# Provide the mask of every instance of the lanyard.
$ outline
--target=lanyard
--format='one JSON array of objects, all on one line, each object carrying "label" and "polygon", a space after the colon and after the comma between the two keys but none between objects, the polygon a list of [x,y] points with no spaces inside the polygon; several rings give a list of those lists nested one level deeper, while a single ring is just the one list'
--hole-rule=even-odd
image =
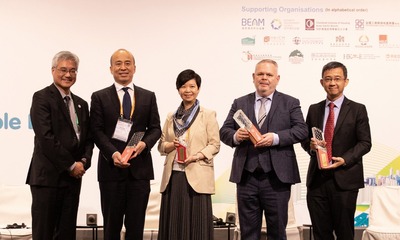
[{"label": "lanyard", "polygon": [[[132,99],[132,106],[130,116],[130,118],[131,120],[135,109],[135,94],[134,97]],[[120,115],[122,119],[123,117],[123,110],[122,101],[120,101]]]}]

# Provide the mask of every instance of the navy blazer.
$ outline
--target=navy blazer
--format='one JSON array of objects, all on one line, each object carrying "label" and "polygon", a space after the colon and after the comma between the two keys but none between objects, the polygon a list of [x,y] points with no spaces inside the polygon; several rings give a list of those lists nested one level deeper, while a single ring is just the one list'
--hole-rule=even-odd
[{"label": "navy blazer", "polygon": [[78,141],[72,122],[64,101],[59,91],[55,85],[51,85],[41,90],[34,93],[30,113],[33,129],[35,134],[34,141],[34,150],[26,182],[28,185],[48,186],[52,187],[65,185],[67,183],[73,183],[80,184],[81,179],[77,179],[69,176],[69,168],[77,161],[86,158],[85,170],[89,168],[91,164],[92,153],[94,145],[90,136],[89,115],[89,110],[87,102],[75,95],[71,93],[79,123],[80,129],[80,140]]},{"label": "navy blazer", "polygon": [[[308,135],[308,129],[302,113],[299,100],[283,93],[276,91],[273,96],[271,108],[267,118],[260,130],[261,134],[273,132],[279,135],[279,145],[268,147],[270,151],[270,155],[272,166],[278,178],[284,183],[288,183],[292,184],[300,182],[300,176],[296,157],[293,145],[304,140]],[[229,113],[220,131],[221,141],[227,145],[232,147],[236,147],[233,158],[230,181],[238,184],[241,180],[249,148],[255,148],[251,141],[243,141],[239,145],[235,145],[233,139],[235,132],[239,129],[239,125],[234,121],[233,116],[237,110],[241,109],[258,129],[254,110],[255,98],[255,92],[249,94],[234,100]],[[261,154],[261,161],[266,158],[265,154]]]},{"label": "navy blazer", "polygon": [[[366,108],[364,105],[350,100],[345,97],[338,116],[334,131],[334,136],[332,142],[332,157],[341,157],[346,161],[346,166],[341,166],[333,170],[334,174],[334,178],[338,186],[344,190],[354,190],[364,187],[364,181],[362,157],[370,151],[372,145],[369,121]],[[315,127],[323,129],[326,99],[320,102],[312,105],[309,108],[306,121],[310,129],[310,135],[308,139],[302,143],[302,147],[310,154],[310,160],[307,177],[307,187],[318,187],[320,180],[322,171],[318,169],[318,164],[316,154],[310,151],[310,138],[312,137],[311,128]]]},{"label": "navy blazer", "polygon": [[114,83],[111,86],[93,93],[91,99],[91,107],[90,111],[91,123],[91,127],[95,142],[100,151],[98,161],[98,181],[119,181],[127,178],[129,173],[136,179],[150,180],[154,178],[152,158],[150,151],[161,136],[161,128],[155,93],[134,85],[135,108],[132,118],[133,124],[130,131],[128,140],[132,136],[134,132],[144,131],[145,135],[141,140],[146,143],[146,147],[140,155],[130,161],[131,164],[129,168],[124,169],[113,166],[112,154],[117,151],[122,153],[127,143],[112,138],[120,113],[120,102],[116,90]]}]

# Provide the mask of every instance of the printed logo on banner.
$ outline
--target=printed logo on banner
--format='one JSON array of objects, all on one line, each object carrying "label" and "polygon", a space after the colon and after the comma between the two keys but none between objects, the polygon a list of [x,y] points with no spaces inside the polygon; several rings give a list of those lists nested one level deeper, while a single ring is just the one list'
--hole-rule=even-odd
[{"label": "printed logo on banner", "polygon": [[341,35],[339,35],[335,37],[335,42],[330,43],[330,46],[333,47],[350,47],[350,43],[346,42],[345,40],[345,36]]},{"label": "printed logo on banner", "polygon": [[256,60],[254,61],[259,61],[265,59],[272,59],[276,61],[277,61],[281,60],[281,56],[273,55],[269,53],[263,53],[251,51],[243,51],[241,57],[242,61],[246,62]]},{"label": "printed logo on banner", "polygon": [[273,19],[271,22],[271,28],[275,30],[279,30],[282,26],[282,23],[280,19]]},{"label": "printed logo on banner", "polygon": [[364,19],[356,19],[355,22],[355,29],[358,30],[364,30]]},{"label": "printed logo on banner", "polygon": [[366,35],[361,35],[358,39],[359,45],[355,45],[356,48],[372,48],[372,45],[368,43],[370,42],[370,41],[368,36]]},{"label": "printed logo on banner", "polygon": [[346,60],[375,60],[380,58],[380,56],[375,54],[363,53],[344,53],[343,55],[343,59]]},{"label": "printed logo on banner", "polygon": [[255,45],[255,36],[253,37],[246,37],[241,39],[241,44],[245,46],[254,45]]},{"label": "printed logo on banner", "polygon": [[301,38],[296,36],[296,37],[293,38],[292,41],[295,45],[301,45],[299,44],[306,45],[322,45],[324,43],[323,38],[313,37],[305,37]]},{"label": "printed logo on banner", "polygon": [[302,24],[301,22],[295,19],[284,19],[282,24],[283,26],[283,30],[301,30],[301,28],[300,28]]},{"label": "printed logo on banner", "polygon": [[389,41],[389,36],[385,34],[380,34],[379,37],[379,48],[400,48],[400,43],[393,43],[393,41]]},{"label": "printed logo on banner", "polygon": [[368,36],[364,35],[362,35],[359,37],[359,41],[361,45],[365,45],[364,46],[368,44],[369,40]]},{"label": "printed logo on banner", "polygon": [[400,22],[398,22],[390,20],[391,21],[366,21],[365,24],[366,26],[371,27],[400,27]]},{"label": "printed logo on banner", "polygon": [[292,40],[292,41],[295,45],[299,45],[301,42],[301,41],[300,37],[294,37]]},{"label": "printed logo on banner", "polygon": [[379,35],[379,43],[382,44],[387,44],[388,42],[387,35]]},{"label": "printed logo on banner", "polygon": [[264,36],[264,44],[269,45],[284,45],[285,43],[285,37],[283,36]]},{"label": "printed logo on banner", "polygon": [[336,36],[336,42],[343,43],[345,39],[344,36]]},{"label": "printed logo on banner", "polygon": [[386,54],[385,56],[385,60],[388,61],[392,62],[393,61],[400,61],[400,54]]},{"label": "printed logo on banner", "polygon": [[293,63],[294,64],[299,64],[303,62],[304,60],[304,56],[300,51],[296,49],[297,50],[292,51],[289,56],[289,62]]},{"label": "printed logo on banner", "polygon": [[315,30],[315,19],[305,19],[305,30]]},{"label": "printed logo on banner", "polygon": [[264,30],[265,26],[265,19],[259,18],[242,18],[241,21],[241,25],[243,30]]},{"label": "printed logo on banner", "polygon": [[325,61],[323,62],[332,61],[336,61],[336,53],[311,53],[311,60],[314,61]]}]

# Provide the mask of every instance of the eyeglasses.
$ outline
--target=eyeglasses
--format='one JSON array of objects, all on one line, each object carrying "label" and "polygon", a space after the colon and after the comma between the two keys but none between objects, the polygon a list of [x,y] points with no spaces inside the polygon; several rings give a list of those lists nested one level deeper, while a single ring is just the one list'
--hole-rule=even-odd
[{"label": "eyeglasses", "polygon": [[65,68],[59,68],[61,69],[56,68],[56,70],[57,70],[61,73],[63,74],[61,75],[66,75],[68,73],[71,75],[76,75],[78,71],[79,70],[73,69],[71,69],[69,70]]},{"label": "eyeglasses", "polygon": [[325,83],[329,83],[333,81],[333,82],[337,83],[345,79],[343,78],[337,77],[333,78],[327,77],[328,78],[324,78],[323,80]]}]

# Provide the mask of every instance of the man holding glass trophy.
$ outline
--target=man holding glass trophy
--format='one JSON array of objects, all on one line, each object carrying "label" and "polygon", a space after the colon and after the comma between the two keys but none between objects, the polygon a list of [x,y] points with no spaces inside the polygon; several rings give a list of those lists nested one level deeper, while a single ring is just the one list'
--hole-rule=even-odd
[{"label": "man holding glass trophy", "polygon": [[304,140],[308,135],[308,130],[301,111],[299,100],[276,90],[280,77],[278,73],[278,65],[274,60],[266,59],[257,63],[253,77],[253,81],[256,91],[235,99],[228,115],[220,131],[221,141],[235,149],[232,166],[230,181],[236,183],[239,218],[241,239],[261,239],[262,216],[264,213],[267,224],[267,239],[286,239],[286,226],[288,219],[288,206],[291,190],[291,185],[300,182],[300,177],[293,145]]}]

